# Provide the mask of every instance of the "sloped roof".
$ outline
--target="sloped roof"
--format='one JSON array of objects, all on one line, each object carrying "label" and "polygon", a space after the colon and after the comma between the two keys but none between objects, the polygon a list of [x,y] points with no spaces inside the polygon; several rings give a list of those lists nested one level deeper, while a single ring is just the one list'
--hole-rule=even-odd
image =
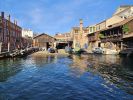
[{"label": "sloped roof", "polygon": [[41,33],[43,34],[40,34],[32,38],[34,39],[43,35],[46,35],[50,37],[55,39],[55,38],[45,33]]},{"label": "sloped roof", "polygon": [[[127,10],[132,7],[133,7],[133,5],[121,5],[121,7],[120,5],[118,9],[117,7],[117,9],[113,15],[116,15],[121,13]],[[121,11],[117,11],[122,8],[123,8],[125,8]]]},{"label": "sloped roof", "polygon": [[122,5],[119,7],[132,7],[133,5]]}]

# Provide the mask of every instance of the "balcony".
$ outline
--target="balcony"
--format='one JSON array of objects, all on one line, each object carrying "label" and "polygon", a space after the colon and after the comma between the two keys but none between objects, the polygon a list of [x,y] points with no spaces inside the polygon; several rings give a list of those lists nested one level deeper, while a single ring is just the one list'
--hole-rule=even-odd
[{"label": "balcony", "polygon": [[123,33],[123,38],[128,38],[133,37],[133,31],[132,33],[124,34]]},{"label": "balcony", "polygon": [[101,42],[114,42],[121,41],[122,40],[122,36],[117,36],[119,37],[109,37],[101,38]]},{"label": "balcony", "polygon": [[88,38],[89,43],[90,42],[97,41],[99,39],[95,36],[92,36]]}]

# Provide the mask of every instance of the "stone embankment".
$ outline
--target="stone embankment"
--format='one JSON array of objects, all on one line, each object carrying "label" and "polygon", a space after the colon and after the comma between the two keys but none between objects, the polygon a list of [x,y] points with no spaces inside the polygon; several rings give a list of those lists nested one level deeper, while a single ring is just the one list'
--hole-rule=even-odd
[{"label": "stone embankment", "polygon": [[35,53],[32,54],[32,56],[44,57],[45,56],[60,56],[58,57],[63,56],[69,56],[69,54],[65,52],[65,50],[64,49],[60,49],[59,51],[58,49],[58,53],[50,53],[47,51],[39,51]]}]

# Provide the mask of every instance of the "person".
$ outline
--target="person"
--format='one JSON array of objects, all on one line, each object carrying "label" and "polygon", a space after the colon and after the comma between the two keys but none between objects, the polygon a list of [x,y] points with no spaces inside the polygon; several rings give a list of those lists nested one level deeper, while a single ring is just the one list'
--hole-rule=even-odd
[{"label": "person", "polygon": [[49,46],[48,50],[49,54],[51,52],[51,48]]}]

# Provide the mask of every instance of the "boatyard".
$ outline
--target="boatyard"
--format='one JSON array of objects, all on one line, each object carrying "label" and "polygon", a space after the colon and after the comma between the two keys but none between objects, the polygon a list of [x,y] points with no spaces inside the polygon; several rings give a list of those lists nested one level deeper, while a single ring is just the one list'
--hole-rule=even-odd
[{"label": "boatyard", "polygon": [[3,0],[0,4],[0,100],[133,100],[133,4],[132,0],[96,0],[55,0],[22,0],[21,2],[17,0]]}]

